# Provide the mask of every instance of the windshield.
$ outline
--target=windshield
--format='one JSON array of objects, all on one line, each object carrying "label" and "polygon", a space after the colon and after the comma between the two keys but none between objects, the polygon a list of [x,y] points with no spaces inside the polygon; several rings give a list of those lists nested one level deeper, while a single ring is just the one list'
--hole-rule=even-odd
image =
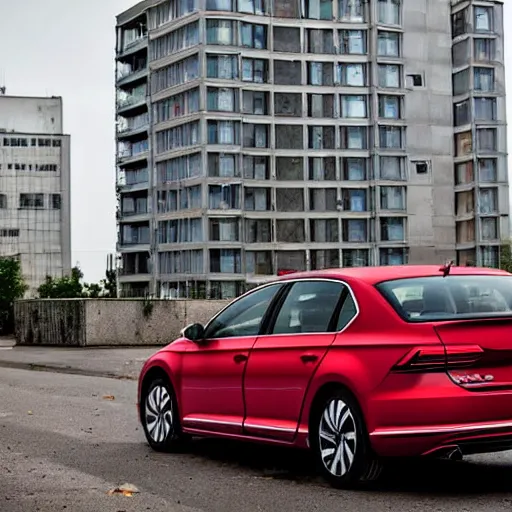
[{"label": "windshield", "polygon": [[422,322],[506,316],[512,316],[512,276],[480,275],[452,275],[444,278],[442,276],[402,279],[382,282],[375,286],[384,296],[402,318],[411,322]]}]

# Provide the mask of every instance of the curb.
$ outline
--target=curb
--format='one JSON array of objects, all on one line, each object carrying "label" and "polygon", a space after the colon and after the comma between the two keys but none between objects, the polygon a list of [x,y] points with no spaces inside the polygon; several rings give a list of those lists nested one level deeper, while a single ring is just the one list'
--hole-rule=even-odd
[{"label": "curb", "polygon": [[88,370],[66,366],[58,366],[46,364],[41,364],[27,363],[12,361],[0,361],[0,367],[14,369],[34,371],[54,373],[95,377],[106,378],[120,380],[126,380],[135,381],[139,379],[137,377],[95,370]]}]

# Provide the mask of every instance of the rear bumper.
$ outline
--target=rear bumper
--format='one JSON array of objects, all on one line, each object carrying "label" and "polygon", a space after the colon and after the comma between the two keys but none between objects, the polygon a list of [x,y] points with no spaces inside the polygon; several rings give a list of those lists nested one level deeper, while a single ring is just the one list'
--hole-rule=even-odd
[{"label": "rear bumper", "polygon": [[505,421],[438,426],[431,426],[408,428],[390,428],[378,429],[370,434],[371,443],[377,455],[398,457],[405,456],[441,456],[451,449],[458,448],[465,455],[503,451],[512,449],[512,418]]}]

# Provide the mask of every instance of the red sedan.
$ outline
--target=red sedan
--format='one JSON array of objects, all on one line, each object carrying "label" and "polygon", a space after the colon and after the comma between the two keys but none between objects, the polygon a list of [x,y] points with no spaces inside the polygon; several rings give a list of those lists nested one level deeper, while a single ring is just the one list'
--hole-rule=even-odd
[{"label": "red sedan", "polygon": [[195,324],[184,329],[183,336],[153,355],[145,364],[140,377],[138,398],[140,417],[148,442],[156,451],[174,450],[184,445],[192,436],[214,436],[312,449],[322,473],[336,487],[378,478],[385,457],[408,456],[431,456],[459,458],[463,455],[512,449],[512,275],[505,271],[445,265],[355,268],[291,274],[246,293],[217,314],[206,326]]}]

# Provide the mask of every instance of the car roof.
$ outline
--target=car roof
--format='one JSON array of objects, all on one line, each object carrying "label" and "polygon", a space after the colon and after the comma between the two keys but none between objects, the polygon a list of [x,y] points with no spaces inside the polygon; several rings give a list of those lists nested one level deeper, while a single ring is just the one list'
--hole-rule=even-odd
[{"label": "car roof", "polygon": [[[383,281],[408,278],[442,276],[443,265],[401,265],[399,266],[384,266],[362,267],[355,267],[335,269],[329,269],[314,271],[290,273],[279,278],[280,281],[309,278],[353,279],[363,281],[369,284],[376,284]],[[503,270],[480,267],[466,267],[452,266],[450,270],[450,275],[503,275],[508,276],[512,275]]]}]

